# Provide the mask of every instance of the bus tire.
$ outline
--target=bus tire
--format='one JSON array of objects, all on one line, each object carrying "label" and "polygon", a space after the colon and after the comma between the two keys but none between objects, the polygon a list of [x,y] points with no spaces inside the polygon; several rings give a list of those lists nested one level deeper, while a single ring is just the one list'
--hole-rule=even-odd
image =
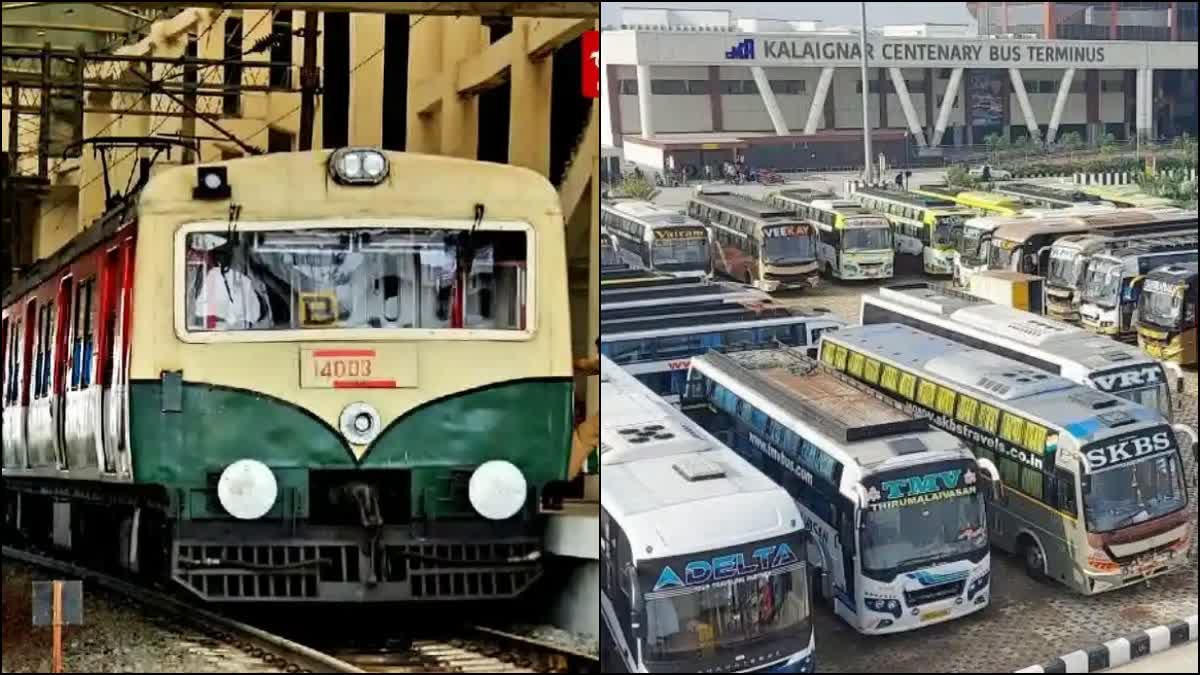
[{"label": "bus tire", "polygon": [[1041,550],[1037,543],[1030,537],[1026,536],[1022,538],[1021,554],[1027,575],[1036,580],[1042,580],[1045,576],[1045,560]]}]

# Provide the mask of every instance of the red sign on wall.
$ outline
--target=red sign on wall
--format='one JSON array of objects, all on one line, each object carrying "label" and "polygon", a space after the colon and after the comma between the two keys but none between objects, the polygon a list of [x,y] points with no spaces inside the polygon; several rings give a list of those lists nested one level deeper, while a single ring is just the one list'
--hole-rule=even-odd
[{"label": "red sign on wall", "polygon": [[582,78],[583,96],[596,99],[599,95],[599,31],[588,31],[583,34],[582,45],[583,54],[582,65],[583,70]]}]

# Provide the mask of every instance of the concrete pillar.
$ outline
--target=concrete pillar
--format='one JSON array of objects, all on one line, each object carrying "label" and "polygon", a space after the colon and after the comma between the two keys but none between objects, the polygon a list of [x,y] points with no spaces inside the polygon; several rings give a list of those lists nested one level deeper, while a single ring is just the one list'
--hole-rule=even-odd
[{"label": "concrete pillar", "polygon": [[[968,147],[974,144],[974,135],[971,114],[972,98],[970,88],[964,88],[963,95],[964,125],[965,135],[965,143]],[[970,81],[971,70],[965,68],[963,72],[963,77]],[[1006,95],[1005,99],[1009,98]]]},{"label": "concrete pillar", "polygon": [[1069,93],[1071,84],[1075,73],[1075,68],[1068,68],[1064,73],[1060,83],[1048,128],[1046,139],[1047,144],[1053,143]]},{"label": "concrete pillar", "polygon": [[1043,2],[1043,10],[1044,38],[1048,40],[1056,39],[1055,31],[1054,2]]},{"label": "concrete pillar", "polygon": [[[825,95],[823,122],[823,128],[828,129],[838,129],[837,123],[836,110],[834,96]],[[830,86],[833,87],[832,80]]]},{"label": "concrete pillar", "polygon": [[790,134],[785,120],[763,68],[759,66],[752,66],[750,70],[777,135],[785,136]]},{"label": "concrete pillar", "polygon": [[611,141],[612,147],[621,148],[623,141],[623,129],[622,125],[620,99],[621,95],[617,65],[609,64],[606,67],[606,86],[603,93],[607,100],[608,117],[611,130]]},{"label": "concrete pillar", "polygon": [[1144,124],[1148,138],[1153,139],[1157,137],[1156,120],[1155,114],[1157,93],[1154,86],[1154,70],[1148,67],[1145,71],[1145,122]]},{"label": "concrete pillar", "polygon": [[720,84],[719,66],[708,66],[708,83],[710,107],[713,131],[723,131],[723,119]]},{"label": "concrete pillar", "polygon": [[876,98],[878,103],[879,109],[878,129],[885,129],[889,127],[886,100],[886,94],[885,75],[886,69],[882,68],[877,68],[877,94]]},{"label": "concrete pillar", "polygon": [[901,69],[896,67],[889,68],[891,78],[904,112],[909,131],[913,136],[919,147],[925,147],[925,138],[914,107],[911,100]]},{"label": "concrete pillar", "polygon": [[1179,41],[1179,21],[1178,2],[1173,1],[1169,3],[1169,14],[1170,36],[1171,41]]},{"label": "concrete pillar", "polygon": [[[385,14],[351,13],[350,18],[350,64],[362,64],[351,77],[349,85],[350,107],[348,137],[350,145],[378,147],[382,145],[383,117],[383,107],[380,100],[383,87],[385,58],[381,52],[369,60],[369,56],[384,48]],[[269,29],[271,21],[263,21],[264,27]]]},{"label": "concrete pillar", "polygon": [[[824,67],[818,80],[803,133],[807,135],[816,134],[820,115],[825,105],[827,96],[834,74],[834,67]],[[827,120],[826,127],[832,127],[831,120]]]},{"label": "concrete pillar", "polygon": [[1119,3],[1113,0],[1110,4],[1110,22],[1109,39],[1117,41],[1119,32],[1118,23]]},{"label": "concrete pillar", "polygon": [[1086,142],[1095,143],[1099,134],[1100,118],[1099,113],[1100,93],[1100,72],[1095,69],[1087,69],[1085,73],[1086,119]]},{"label": "concrete pillar", "polygon": [[[409,64],[409,83],[422,82],[440,72],[442,60],[442,32],[440,24],[440,17],[425,17],[411,16],[410,21]],[[441,135],[439,131],[440,115],[436,112],[425,114],[417,114],[410,96],[408,110],[408,124],[406,136],[406,151],[413,152],[438,154]],[[320,139],[314,135],[314,147],[321,147],[319,143]],[[318,133],[321,127],[318,123],[317,127]]]},{"label": "concrete pillar", "polygon": [[950,116],[952,107],[960,89],[964,68],[954,68],[952,72],[939,112],[933,135],[929,145],[939,146]]},{"label": "concrete pillar", "polygon": [[928,138],[932,138],[935,118],[933,112],[933,106],[935,97],[935,93],[933,73],[933,68],[923,68],[925,93],[923,97],[925,112],[924,123],[923,127]]},{"label": "concrete pillar", "polygon": [[1019,69],[1010,67],[1009,71],[1011,80],[1021,108],[1029,134],[1030,138],[1036,141],[1040,136],[1039,131],[1033,111],[1027,95]]},{"label": "concrete pillar", "polygon": [[1138,68],[1135,75],[1136,79],[1134,122],[1135,134],[1139,137],[1144,137],[1144,133],[1145,125],[1144,121],[1145,89],[1145,69]]},{"label": "concrete pillar", "polygon": [[509,132],[509,163],[531,169],[545,176],[549,175],[550,157],[549,153],[550,103],[552,85],[553,55],[534,60],[528,56],[529,38],[539,24],[537,19],[521,17],[513,19],[511,67],[510,127]]},{"label": "concrete pillar", "polygon": [[638,97],[641,132],[642,139],[652,139],[655,133],[652,108],[650,86],[651,81],[650,74],[650,67],[646,65],[637,65],[636,69],[638,86]]}]

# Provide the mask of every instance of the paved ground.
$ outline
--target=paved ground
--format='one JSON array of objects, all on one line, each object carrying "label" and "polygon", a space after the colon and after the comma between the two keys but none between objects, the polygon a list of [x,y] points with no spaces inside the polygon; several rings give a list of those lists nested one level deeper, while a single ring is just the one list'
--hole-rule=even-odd
[{"label": "paved ground", "polygon": [[1101,672],[1124,673],[1195,673],[1199,670],[1197,644],[1193,642],[1180,645],[1173,648],[1144,658],[1138,659],[1126,665],[1106,670]]},{"label": "paved ground", "polygon": [[[1154,580],[1145,585],[1090,597],[1080,596],[1059,585],[1034,582],[1025,575],[1019,562],[997,551],[993,553],[993,600],[986,610],[957,621],[931,626],[918,632],[868,638],[856,633],[824,606],[817,609],[816,620],[819,671],[828,672],[1007,672],[1046,661],[1072,651],[1126,635],[1133,631],[1185,617],[1197,613],[1197,562],[1181,573]],[[825,307],[851,322],[858,322],[859,295],[876,287],[874,283],[830,282],[813,291],[784,295],[777,298],[791,305]],[[1197,374],[1194,368],[1186,373],[1183,411],[1179,421],[1197,427]],[[914,258],[899,255],[897,279],[924,278]],[[682,205],[687,199],[688,189],[665,189],[656,202]],[[1188,485],[1193,528],[1196,532],[1196,487],[1193,481]],[[1196,475],[1191,455],[1185,456],[1188,477]],[[1195,643],[1183,647],[1192,651],[1191,672],[1195,672]],[[920,178],[930,183],[940,179],[933,171]],[[749,193],[762,192],[759,186],[736,188]],[[830,176],[840,190],[842,176]]]}]

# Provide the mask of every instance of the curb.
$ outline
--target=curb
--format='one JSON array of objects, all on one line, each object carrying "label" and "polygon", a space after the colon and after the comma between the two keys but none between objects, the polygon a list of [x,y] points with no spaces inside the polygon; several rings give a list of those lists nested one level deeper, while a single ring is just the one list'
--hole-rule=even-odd
[{"label": "curb", "polygon": [[1087,673],[1122,665],[1151,654],[1157,653],[1178,645],[1197,640],[1197,614],[1189,617],[1135,632],[1123,637],[1067,654],[1048,662],[1014,671],[1020,673]]}]

